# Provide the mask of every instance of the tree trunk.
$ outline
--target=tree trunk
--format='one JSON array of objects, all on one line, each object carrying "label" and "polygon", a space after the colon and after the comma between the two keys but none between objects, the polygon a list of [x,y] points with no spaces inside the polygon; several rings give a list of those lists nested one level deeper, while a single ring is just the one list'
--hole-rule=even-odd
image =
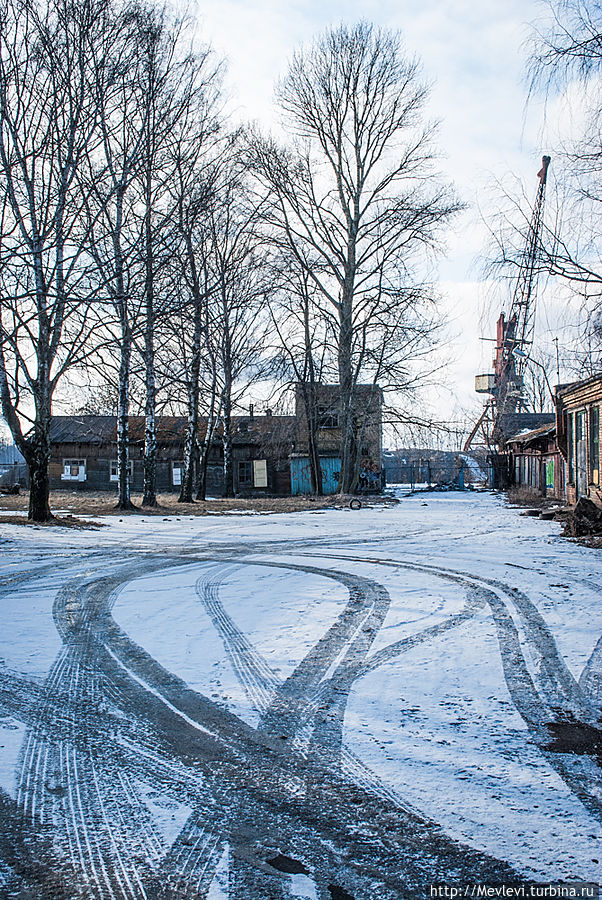
[{"label": "tree trunk", "polygon": [[[155,507],[157,503],[157,446],[156,423],[156,385],[154,355],[154,309],[152,261],[151,251],[147,249],[147,268],[151,271],[147,271],[146,302],[145,347],[144,353],[145,375],[145,434],[144,457],[144,489],[142,505],[148,507]],[[149,234],[146,239],[152,240]]]},{"label": "tree trunk", "polygon": [[352,363],[352,334],[353,330],[352,305],[350,297],[343,296],[341,303],[338,360],[340,399],[341,455],[341,471],[337,491],[341,493],[348,493],[352,491],[354,464],[353,455],[353,386]]},{"label": "tree trunk", "polygon": [[194,488],[195,461],[198,456],[198,400],[197,403],[191,402],[189,405],[189,412],[186,435],[184,453],[184,465],[181,488],[178,502],[183,503],[190,503],[194,502],[193,494]]},{"label": "tree trunk", "polygon": [[129,510],[134,508],[130,496],[129,424],[129,379],[131,359],[131,333],[127,324],[122,323],[121,352],[119,375],[117,429],[118,506],[121,510]]},{"label": "tree trunk", "polygon": [[154,362],[150,361],[147,373],[145,430],[144,461],[144,489],[142,505],[148,507],[155,507],[157,503],[157,447],[155,401],[155,387]]},{"label": "tree trunk", "polygon": [[50,362],[48,350],[49,338],[46,330],[48,322],[46,316],[40,316],[40,341],[38,349],[38,373],[35,397],[36,415],[32,439],[27,441],[28,451],[26,458],[29,470],[30,486],[30,493],[28,517],[33,522],[47,522],[53,518],[49,503],[50,487],[49,476],[51,405]]},{"label": "tree trunk", "polygon": [[50,488],[49,473],[50,451],[50,416],[46,414],[39,415],[35,425],[33,439],[29,444],[26,460],[28,465],[30,485],[28,519],[33,522],[44,523],[53,519],[49,503]]},{"label": "tree trunk", "polygon": [[209,458],[217,422],[217,418],[215,415],[215,397],[213,396],[209,415],[208,419],[205,439],[202,450],[202,454],[199,467],[198,474],[196,500],[206,500],[207,478],[207,474]]},{"label": "tree trunk", "polygon": [[231,405],[228,397],[224,401],[222,418],[223,422],[223,439],[224,461],[224,496],[228,498],[234,497],[234,480],[232,450],[231,413]]},{"label": "tree trunk", "polygon": [[318,446],[315,435],[310,432],[308,444],[310,472],[312,491],[316,496],[322,496],[324,491],[323,488],[323,478]]},{"label": "tree trunk", "polygon": [[305,351],[305,367],[308,377],[308,384],[302,384],[302,389],[305,407],[308,430],[308,453],[312,491],[317,496],[323,496],[323,485],[322,470],[320,462],[318,440],[318,411],[316,391],[316,382],[310,322],[310,308],[308,294],[304,294],[304,329]]},{"label": "tree trunk", "polygon": [[318,424],[318,415],[315,383],[301,384],[301,388],[305,409],[308,433],[308,455],[312,493],[318,496],[323,496],[323,481],[317,436]]},{"label": "tree trunk", "polygon": [[196,499],[200,501],[206,501],[207,481],[207,476],[209,453],[211,445],[206,442],[205,443],[201,450],[197,475]]},{"label": "tree trunk", "polygon": [[194,489],[194,474],[195,463],[198,458],[198,435],[200,387],[199,382],[201,347],[202,329],[202,310],[198,290],[195,294],[193,343],[188,388],[188,418],[184,457],[184,469],[180,494],[178,502],[194,503],[193,493]]}]

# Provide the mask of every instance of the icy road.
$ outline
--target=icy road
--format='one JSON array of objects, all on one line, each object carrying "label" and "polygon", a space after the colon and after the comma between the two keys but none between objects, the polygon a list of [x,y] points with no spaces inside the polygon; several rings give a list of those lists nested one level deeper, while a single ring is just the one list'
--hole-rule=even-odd
[{"label": "icy road", "polygon": [[2,617],[0,648],[0,897],[42,900],[61,898],[206,898],[210,900],[389,900],[439,896],[451,886],[466,893],[481,885],[602,881],[602,744],[598,728],[602,694],[602,553],[560,539],[558,524],[521,517],[496,495],[426,495],[403,499],[397,506],[270,515],[111,518],[101,531],[0,526]]}]

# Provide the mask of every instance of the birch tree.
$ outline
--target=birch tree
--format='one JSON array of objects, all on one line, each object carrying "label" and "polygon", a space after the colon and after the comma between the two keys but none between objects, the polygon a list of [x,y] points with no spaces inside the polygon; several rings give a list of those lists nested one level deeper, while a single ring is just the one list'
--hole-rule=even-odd
[{"label": "birch tree", "polygon": [[264,250],[256,229],[263,200],[252,197],[245,179],[244,167],[238,154],[233,154],[222,169],[217,201],[211,206],[209,222],[211,247],[208,262],[212,286],[209,296],[208,329],[209,353],[216,362],[219,401],[223,431],[225,497],[234,496],[232,448],[232,417],[241,394],[246,392],[251,384],[266,377],[270,362],[262,355],[266,341],[268,321],[263,309],[265,297],[269,282],[263,256]]},{"label": "birch tree", "polygon": [[144,53],[140,41],[145,38],[140,19],[141,10],[135,5],[105,24],[105,38],[108,42],[93,57],[96,92],[100,110],[99,125],[102,141],[99,153],[88,159],[84,177],[90,185],[90,196],[86,207],[90,234],[90,254],[94,261],[105,301],[100,307],[99,329],[106,333],[118,356],[117,447],[118,505],[120,509],[132,509],[130,489],[129,423],[132,356],[141,324],[141,308],[144,274],[139,243],[139,214],[140,194],[136,179],[144,165],[144,144],[148,106],[143,88]]},{"label": "birch tree", "polygon": [[168,270],[173,257],[181,249],[187,261],[194,302],[198,300],[198,272],[190,270],[192,234],[206,195],[208,157],[214,148],[219,130],[218,106],[220,94],[221,67],[207,46],[190,53],[184,45],[185,30],[181,22],[168,23],[164,17],[149,26],[145,66],[145,93],[148,110],[145,129],[145,149],[141,185],[144,212],[141,244],[145,271],[144,288],[145,321],[143,351],[146,398],[145,418],[144,489],[143,505],[156,506],[156,417],[155,330],[160,319],[171,315]]},{"label": "birch tree", "polygon": [[84,159],[94,152],[98,141],[98,103],[93,87],[92,51],[102,32],[106,4],[99,0],[49,0],[44,4],[29,0],[2,0],[0,7],[0,169],[2,176],[2,205],[0,325],[0,395],[3,414],[29,469],[30,485],[29,519],[42,522],[50,519],[49,490],[50,430],[53,396],[64,373],[85,355],[88,332],[87,304],[92,295],[92,285],[86,261],[87,235],[82,227],[82,210],[86,202],[77,176]]},{"label": "birch tree", "polygon": [[[172,299],[172,309],[164,323],[164,348],[167,352],[167,367],[178,374],[170,377],[185,393],[187,418],[182,478],[179,502],[194,502],[195,476],[204,468],[206,452],[200,460],[199,431],[201,400],[201,372],[207,368],[211,371],[209,397],[210,426],[215,405],[216,389],[215,361],[209,352],[208,335],[208,299],[211,288],[208,264],[211,229],[209,225],[209,209],[216,199],[216,185],[219,179],[219,160],[230,141],[222,133],[220,101],[222,67],[207,50],[200,56],[187,88],[183,93],[186,103],[170,129],[171,137],[166,153],[166,169],[170,174],[166,184],[168,194],[169,226],[166,230],[165,247],[168,251],[168,276],[165,289]],[[204,500],[204,486],[200,492]]]}]

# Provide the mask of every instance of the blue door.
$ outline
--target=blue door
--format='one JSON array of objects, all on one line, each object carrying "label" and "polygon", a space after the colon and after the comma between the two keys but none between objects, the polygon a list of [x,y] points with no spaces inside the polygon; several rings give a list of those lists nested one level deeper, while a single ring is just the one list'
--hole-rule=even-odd
[{"label": "blue door", "polygon": [[[311,493],[311,478],[309,462],[309,458],[293,458],[291,461],[291,491],[292,495]],[[326,495],[335,493],[337,486],[341,468],[341,462],[339,458],[332,458],[329,457],[320,459],[322,473],[323,491]]]}]

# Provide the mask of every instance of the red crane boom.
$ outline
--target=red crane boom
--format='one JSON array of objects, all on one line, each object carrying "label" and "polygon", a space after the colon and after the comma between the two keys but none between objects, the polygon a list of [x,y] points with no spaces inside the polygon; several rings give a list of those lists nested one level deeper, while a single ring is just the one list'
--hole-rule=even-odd
[{"label": "red crane boom", "polygon": [[502,312],[497,322],[496,349],[492,375],[477,375],[475,386],[477,392],[491,394],[482,414],[465,443],[464,450],[468,450],[479,429],[484,428],[487,421],[492,426],[493,436],[500,432],[500,423],[504,417],[526,408],[523,374],[527,363],[534,333],[538,263],[540,253],[545,193],[550,156],[544,155],[542,159],[542,167],[538,173],[539,184],[524,246],[522,251],[517,278],[508,317]]}]

